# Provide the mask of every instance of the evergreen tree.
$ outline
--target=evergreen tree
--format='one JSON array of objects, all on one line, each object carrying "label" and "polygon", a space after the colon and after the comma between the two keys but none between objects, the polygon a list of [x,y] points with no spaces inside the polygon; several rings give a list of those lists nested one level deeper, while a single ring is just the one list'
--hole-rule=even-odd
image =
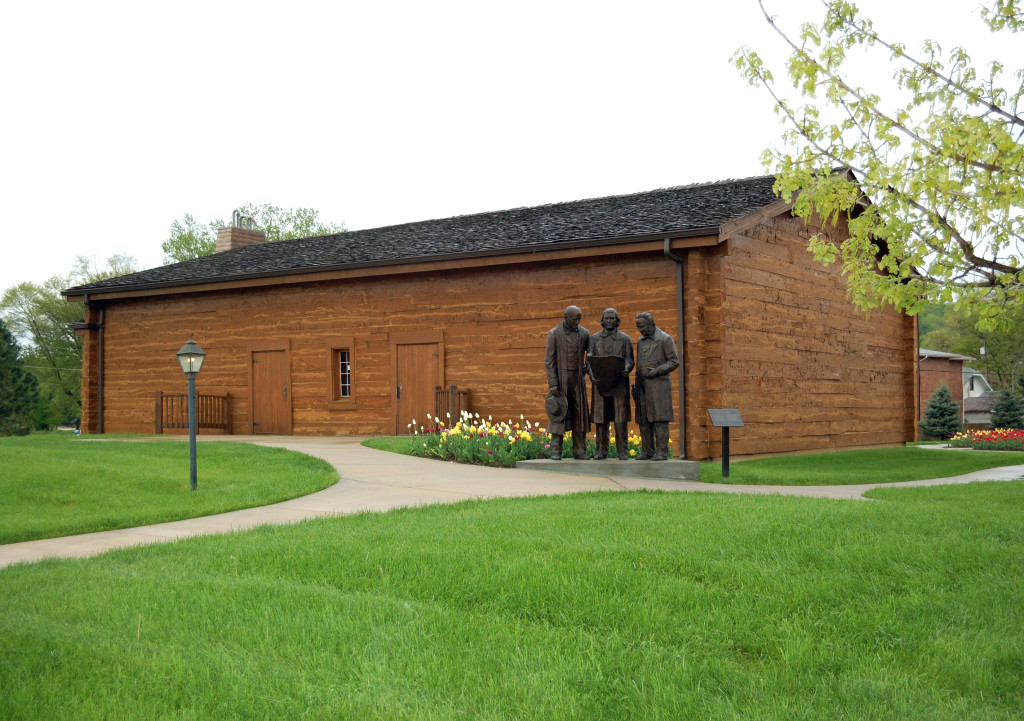
[{"label": "evergreen tree", "polygon": [[1015,429],[1024,428],[1024,404],[1020,397],[1008,391],[1003,391],[998,394],[998,399],[992,410],[992,424],[994,428],[1007,429]]},{"label": "evergreen tree", "polygon": [[39,404],[36,379],[25,370],[16,342],[4,323],[0,320],[0,436],[19,435],[27,435],[32,429],[32,417]]},{"label": "evergreen tree", "polygon": [[926,405],[924,419],[918,426],[925,437],[946,440],[956,433],[962,430],[962,419],[959,404],[952,399],[951,392],[944,383],[935,392]]}]

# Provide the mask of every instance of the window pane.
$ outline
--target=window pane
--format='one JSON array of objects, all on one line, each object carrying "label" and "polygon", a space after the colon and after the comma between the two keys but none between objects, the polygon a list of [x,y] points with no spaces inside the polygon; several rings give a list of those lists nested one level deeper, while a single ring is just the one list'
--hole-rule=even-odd
[{"label": "window pane", "polygon": [[337,357],[337,361],[338,383],[336,388],[337,398],[343,398],[351,397],[351,372],[350,355],[348,349],[340,349],[336,351]]}]

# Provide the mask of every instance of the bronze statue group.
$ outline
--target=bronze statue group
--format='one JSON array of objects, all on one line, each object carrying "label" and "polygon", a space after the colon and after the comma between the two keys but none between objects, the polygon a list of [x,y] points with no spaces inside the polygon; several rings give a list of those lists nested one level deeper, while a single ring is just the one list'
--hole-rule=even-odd
[{"label": "bronze statue group", "polygon": [[[618,329],[621,321],[614,307],[603,311],[600,332],[592,334],[580,326],[582,311],[576,305],[565,308],[563,322],[547,333],[545,360],[548,383],[548,394],[545,405],[549,418],[548,430],[552,438],[550,453],[552,460],[561,460],[564,434],[571,431],[573,459],[587,460],[586,437],[592,422],[596,428],[596,461],[608,458],[610,424],[614,424],[618,459],[628,460],[627,428],[631,413],[631,396],[635,407],[635,420],[640,429],[641,451],[638,460],[660,461],[668,458],[669,424],[673,419],[671,372],[680,367],[674,340],[657,326],[651,313],[637,313],[636,326],[640,334],[635,354],[632,339]],[[635,366],[635,382],[631,391],[629,379]],[[588,398],[586,378],[591,380],[591,391]]]}]

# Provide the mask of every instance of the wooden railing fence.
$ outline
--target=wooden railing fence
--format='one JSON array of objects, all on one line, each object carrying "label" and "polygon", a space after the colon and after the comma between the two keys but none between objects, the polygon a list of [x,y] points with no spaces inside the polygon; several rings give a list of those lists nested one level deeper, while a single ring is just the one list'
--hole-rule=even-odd
[{"label": "wooden railing fence", "polygon": [[448,426],[452,425],[460,419],[462,412],[471,412],[470,390],[466,389],[458,389],[456,385],[446,387],[435,386],[435,416],[441,419]]},{"label": "wooden railing fence", "polygon": [[[165,429],[189,429],[188,401],[187,393],[174,394],[157,391],[155,399],[155,434],[162,434]],[[226,434],[231,434],[231,395],[227,393],[223,395],[209,395],[197,394],[197,404],[196,408],[198,429],[221,429]]]}]

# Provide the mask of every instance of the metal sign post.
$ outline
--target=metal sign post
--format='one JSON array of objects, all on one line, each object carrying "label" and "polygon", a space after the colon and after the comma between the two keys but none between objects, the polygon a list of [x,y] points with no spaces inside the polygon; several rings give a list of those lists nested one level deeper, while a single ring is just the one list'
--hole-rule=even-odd
[{"label": "metal sign post", "polygon": [[730,427],[743,427],[744,425],[737,409],[707,409],[711,418],[713,426],[722,428],[722,478],[729,478],[729,437]]}]

